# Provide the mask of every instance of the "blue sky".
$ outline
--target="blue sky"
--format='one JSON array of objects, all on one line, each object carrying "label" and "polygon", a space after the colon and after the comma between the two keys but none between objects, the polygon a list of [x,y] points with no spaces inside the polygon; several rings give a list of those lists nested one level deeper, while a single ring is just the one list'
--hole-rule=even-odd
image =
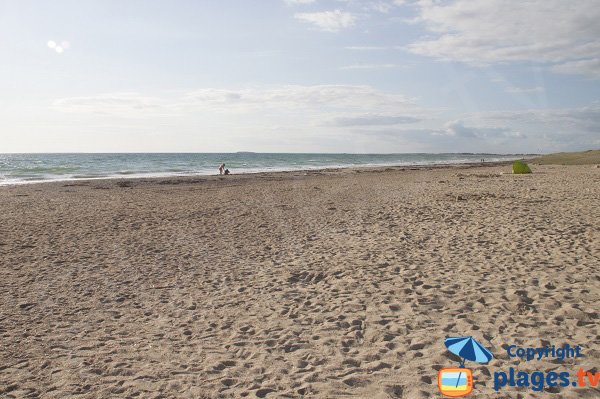
[{"label": "blue sky", "polygon": [[274,152],[548,152],[600,148],[600,10],[597,0],[489,1],[300,0],[138,1],[83,0],[61,1],[0,0],[0,152],[119,152],[170,151],[203,152],[255,151]]}]

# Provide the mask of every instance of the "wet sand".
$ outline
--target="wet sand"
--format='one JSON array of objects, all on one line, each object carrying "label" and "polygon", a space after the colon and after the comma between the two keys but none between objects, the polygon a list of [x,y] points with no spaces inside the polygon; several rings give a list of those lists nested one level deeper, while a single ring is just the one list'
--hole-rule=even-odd
[{"label": "wet sand", "polygon": [[[497,357],[488,365],[469,364],[476,380],[472,398],[547,398],[556,388],[537,393],[527,388],[506,388],[495,394],[492,373],[514,367],[522,371],[597,371],[600,354],[597,305],[600,298],[600,238],[600,169],[589,166],[534,166],[532,175],[511,175],[509,164],[471,167],[354,169],[316,172],[292,172],[240,176],[84,181],[0,187],[0,396],[10,398],[230,398],[244,397],[387,398],[440,398],[436,380],[439,368],[457,366],[458,359],[445,350],[444,336],[473,335]],[[505,345],[533,346],[579,344],[585,357],[559,363],[551,359],[522,363],[506,356]],[[557,391],[568,397],[597,398],[599,389],[566,387]]]}]

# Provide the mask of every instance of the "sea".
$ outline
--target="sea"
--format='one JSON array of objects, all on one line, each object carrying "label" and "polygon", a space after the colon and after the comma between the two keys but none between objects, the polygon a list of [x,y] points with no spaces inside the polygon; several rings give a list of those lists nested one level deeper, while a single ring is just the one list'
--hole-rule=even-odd
[{"label": "sea", "polygon": [[0,154],[0,185],[6,185],[53,181],[65,181],[83,179],[96,179],[122,177],[130,178],[202,175],[217,175],[219,166],[223,162],[232,174],[278,171],[308,170],[367,166],[407,166],[480,162],[483,158],[487,162],[521,159],[526,154],[440,153],[360,154],[291,153],[266,153],[238,152],[236,153],[50,153],[22,154]]}]

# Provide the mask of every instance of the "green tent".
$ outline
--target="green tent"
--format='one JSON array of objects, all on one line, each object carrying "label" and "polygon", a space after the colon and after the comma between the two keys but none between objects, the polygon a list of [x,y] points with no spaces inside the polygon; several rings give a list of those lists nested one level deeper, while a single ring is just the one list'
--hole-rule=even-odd
[{"label": "green tent", "polygon": [[532,173],[532,172],[530,168],[525,162],[519,161],[515,161],[512,165],[513,174],[521,174]]}]

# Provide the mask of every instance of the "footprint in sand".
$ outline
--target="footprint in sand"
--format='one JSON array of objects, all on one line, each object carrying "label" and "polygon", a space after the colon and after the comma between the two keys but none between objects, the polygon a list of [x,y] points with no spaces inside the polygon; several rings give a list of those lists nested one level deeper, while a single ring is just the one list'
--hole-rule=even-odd
[{"label": "footprint in sand", "polygon": [[274,389],[268,388],[264,388],[256,391],[256,393],[255,393],[258,398],[265,398],[269,393],[276,392],[276,390]]}]

